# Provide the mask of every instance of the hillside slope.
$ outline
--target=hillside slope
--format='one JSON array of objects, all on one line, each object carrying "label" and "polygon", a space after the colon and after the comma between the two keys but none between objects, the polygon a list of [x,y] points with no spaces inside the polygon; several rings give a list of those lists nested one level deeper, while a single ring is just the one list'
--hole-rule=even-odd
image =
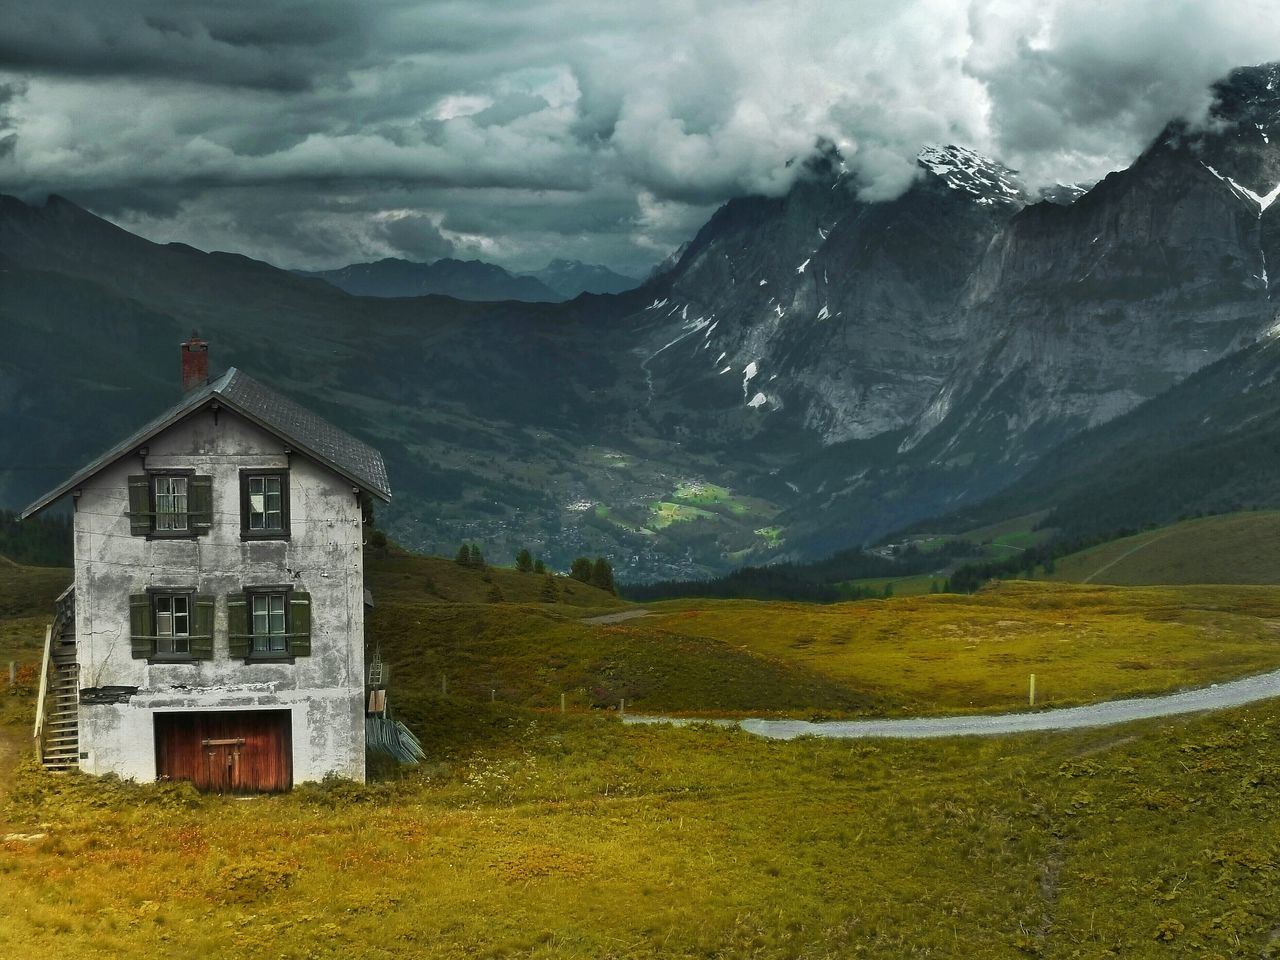
[{"label": "hillside slope", "polygon": [[1057,559],[1050,579],[1115,585],[1176,584],[1280,584],[1280,511],[1260,511],[1199,518],[1149,530]]}]

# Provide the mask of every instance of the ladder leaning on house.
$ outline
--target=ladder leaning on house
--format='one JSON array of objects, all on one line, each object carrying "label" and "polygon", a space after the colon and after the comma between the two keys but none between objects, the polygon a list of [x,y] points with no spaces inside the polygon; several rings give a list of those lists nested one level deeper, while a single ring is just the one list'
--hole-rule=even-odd
[{"label": "ladder leaning on house", "polygon": [[39,760],[47,769],[64,770],[77,767],[79,759],[78,721],[79,687],[76,651],[74,587],[68,587],[56,600],[54,621],[47,628],[37,701],[34,737]]}]

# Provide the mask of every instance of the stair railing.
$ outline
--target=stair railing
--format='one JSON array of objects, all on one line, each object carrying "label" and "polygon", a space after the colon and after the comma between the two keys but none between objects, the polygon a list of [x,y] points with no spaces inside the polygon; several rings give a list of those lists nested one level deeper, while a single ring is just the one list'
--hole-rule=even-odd
[{"label": "stair railing", "polygon": [[36,704],[36,715],[33,733],[38,761],[42,763],[44,758],[43,737],[45,718],[45,706],[48,689],[49,675],[52,665],[52,649],[53,623],[46,626],[44,649],[41,664],[41,671]]}]

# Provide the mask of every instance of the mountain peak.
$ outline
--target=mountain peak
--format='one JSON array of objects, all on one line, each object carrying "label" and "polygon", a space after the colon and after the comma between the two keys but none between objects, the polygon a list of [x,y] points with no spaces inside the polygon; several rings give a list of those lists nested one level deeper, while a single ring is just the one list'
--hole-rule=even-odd
[{"label": "mountain peak", "polygon": [[917,156],[917,163],[932,174],[940,178],[949,188],[971,194],[980,205],[1024,206],[1028,199],[1024,185],[1017,177],[1017,172],[970,149],[951,144],[925,146]]}]

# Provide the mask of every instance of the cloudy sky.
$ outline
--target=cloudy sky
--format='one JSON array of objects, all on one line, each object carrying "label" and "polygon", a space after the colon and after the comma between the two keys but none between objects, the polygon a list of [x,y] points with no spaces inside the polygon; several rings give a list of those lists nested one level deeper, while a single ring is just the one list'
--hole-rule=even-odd
[{"label": "cloudy sky", "polygon": [[377,257],[479,256],[521,271],[560,256],[601,262],[638,276],[693,233],[719,203],[737,194],[785,191],[797,157],[823,136],[842,145],[867,200],[891,198],[910,185],[921,144],[952,141],[1002,158],[1034,184],[1092,179],[1128,163],[1170,117],[1202,118],[1210,82],[1236,65],[1280,59],[1280,21],[1274,0],[847,0],[841,2],[542,0],[264,0],[196,3],[185,0],[0,0],[0,190],[34,200],[56,191],[151,239],[241,252],[290,267],[328,267]]}]

